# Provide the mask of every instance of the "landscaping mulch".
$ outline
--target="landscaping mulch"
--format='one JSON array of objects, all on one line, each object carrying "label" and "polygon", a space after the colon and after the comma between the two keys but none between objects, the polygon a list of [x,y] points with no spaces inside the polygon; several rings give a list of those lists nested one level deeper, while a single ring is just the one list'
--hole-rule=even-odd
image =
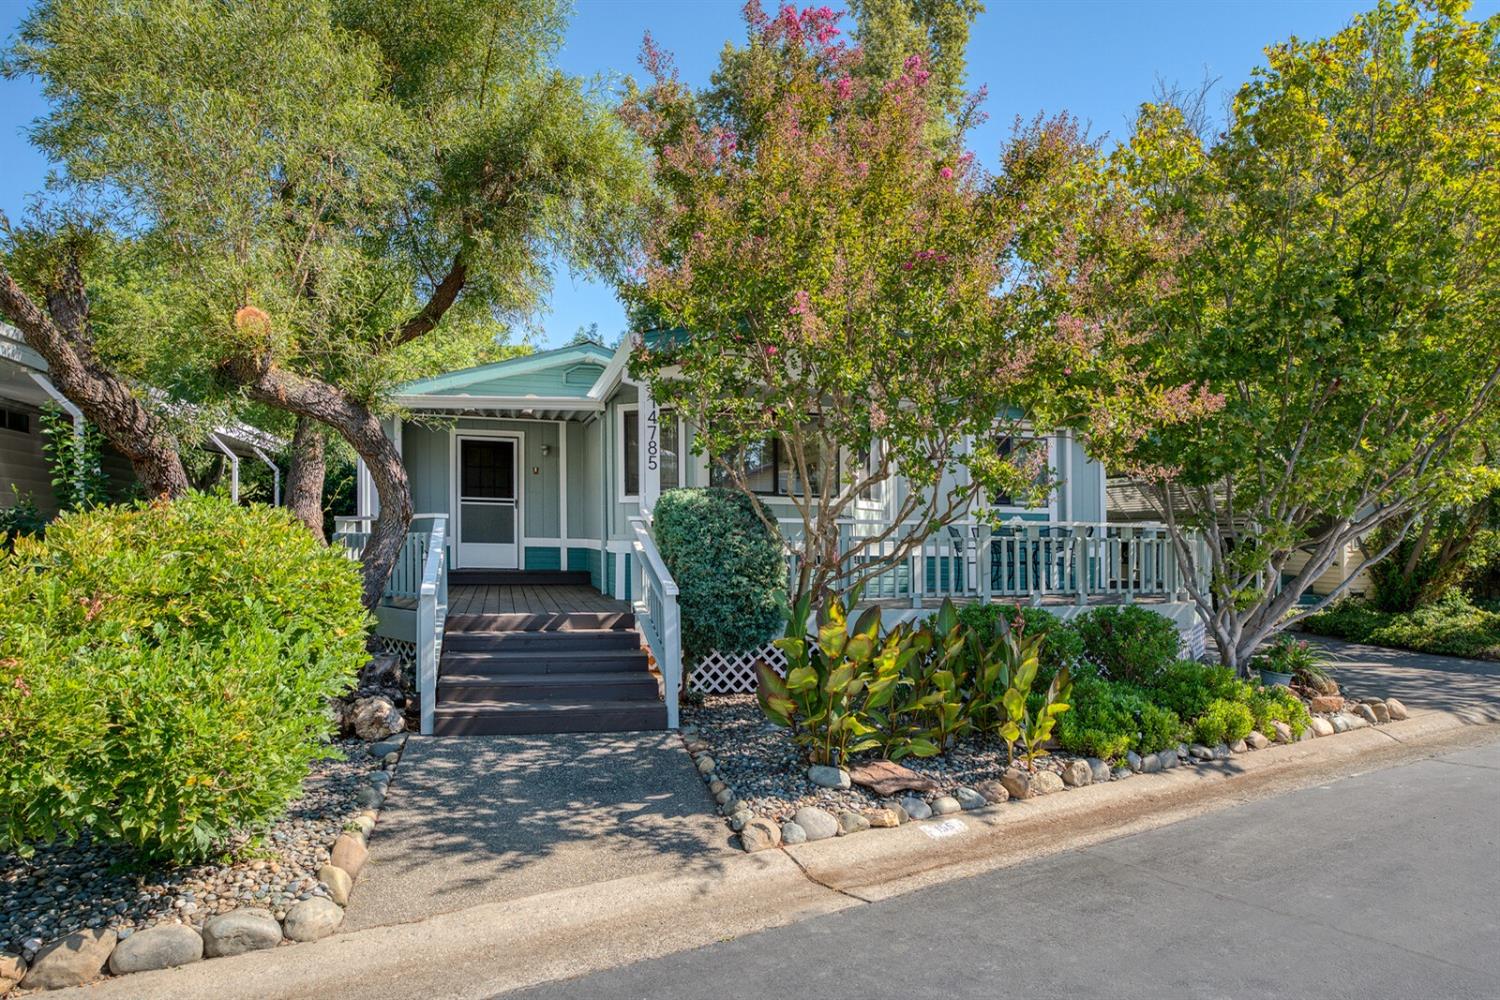
[{"label": "landscaping mulch", "polygon": [[[809,780],[804,755],[785,730],[767,721],[753,694],[705,696],[701,705],[683,707],[683,723],[697,728],[697,739],[708,745],[717,773],[748,805],[753,814],[780,822],[787,820],[802,806],[816,806],[836,814],[841,810],[859,811],[877,806],[883,798],[857,785],[844,791],[820,787]],[[970,734],[940,756],[923,759],[906,756],[900,764],[937,782],[940,791],[920,796],[927,800],[952,792],[957,788],[1000,777],[1008,765],[1004,742],[985,735]],[[1080,757],[1055,751],[1037,761],[1037,768],[1061,772],[1065,764]]]},{"label": "landscaping mulch", "polygon": [[31,857],[0,853],[0,951],[19,952],[29,961],[40,946],[80,929],[109,927],[123,937],[160,923],[186,923],[200,928],[209,917],[243,906],[264,907],[280,919],[296,901],[329,894],[316,873],[329,859],[329,847],[361,807],[355,799],[366,775],[382,765],[368,756],[363,740],[344,740],[334,743],[346,759],[328,757],[315,763],[302,792],[283,816],[254,837],[246,834],[227,846],[225,861],[184,867],[145,864],[126,847],[84,839],[71,844],[38,845]]}]

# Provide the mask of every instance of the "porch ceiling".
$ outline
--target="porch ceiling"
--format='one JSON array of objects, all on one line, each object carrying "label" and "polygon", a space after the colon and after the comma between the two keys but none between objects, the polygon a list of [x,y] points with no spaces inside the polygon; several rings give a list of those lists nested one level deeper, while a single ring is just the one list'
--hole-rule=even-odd
[{"label": "porch ceiling", "polygon": [[560,398],[504,399],[497,398],[444,396],[446,397],[397,397],[396,402],[416,414],[439,414],[446,417],[461,417],[465,416],[510,419],[583,421],[600,414],[604,407],[589,400]]}]

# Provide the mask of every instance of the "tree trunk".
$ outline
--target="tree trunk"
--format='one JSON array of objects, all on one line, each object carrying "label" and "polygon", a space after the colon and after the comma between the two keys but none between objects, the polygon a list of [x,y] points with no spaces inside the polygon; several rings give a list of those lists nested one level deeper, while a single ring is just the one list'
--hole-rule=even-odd
[{"label": "tree trunk", "polygon": [[362,555],[364,570],[363,604],[371,610],[378,604],[413,516],[410,486],[401,458],[371,409],[334,386],[312,378],[273,368],[268,358],[241,358],[228,360],[221,370],[253,399],[326,424],[338,431],[362,458],[372,478],[380,500],[380,511]]},{"label": "tree trunk", "polygon": [[292,445],[292,456],[286,486],[286,506],[321,541],[326,541],[324,529],[323,493],[326,469],[326,441],[321,427],[316,421],[306,415],[298,415]]},{"label": "tree trunk", "polygon": [[97,363],[90,346],[88,300],[77,263],[65,266],[62,286],[49,292],[46,313],[19,286],[5,267],[0,264],[0,311],[20,330],[28,345],[47,361],[49,378],[128,460],[149,496],[175,498],[186,494],[191,488],[174,440],[158,419],[139,402],[129,385]]}]

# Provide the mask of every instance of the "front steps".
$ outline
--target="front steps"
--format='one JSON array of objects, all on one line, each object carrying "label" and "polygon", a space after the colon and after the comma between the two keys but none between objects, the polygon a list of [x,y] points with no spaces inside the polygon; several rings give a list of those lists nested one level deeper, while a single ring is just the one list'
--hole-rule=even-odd
[{"label": "front steps", "polygon": [[567,612],[547,614],[493,614],[453,616],[447,623],[434,712],[434,735],[510,735],[665,730],[667,714],[631,612]]}]

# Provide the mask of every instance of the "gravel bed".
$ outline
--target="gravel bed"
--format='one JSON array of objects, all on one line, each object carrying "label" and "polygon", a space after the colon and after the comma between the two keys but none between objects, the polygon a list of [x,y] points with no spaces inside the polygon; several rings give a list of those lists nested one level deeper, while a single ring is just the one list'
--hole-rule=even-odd
[{"label": "gravel bed", "polygon": [[[845,809],[858,811],[876,806],[882,798],[857,786],[842,791],[815,786],[806,776],[807,762],[787,732],[765,720],[754,695],[707,695],[701,705],[683,708],[683,723],[697,727],[697,738],[708,745],[719,774],[749,806],[752,813],[781,823],[803,806],[816,806],[835,813]],[[936,781],[942,791],[925,796],[927,800],[1002,774],[1007,766],[1005,743],[984,735],[970,735],[940,756],[924,759],[906,757],[901,764]],[[1037,761],[1037,768],[1060,771],[1075,755],[1053,752]]]},{"label": "gravel bed", "polygon": [[302,791],[283,817],[271,824],[257,843],[245,835],[229,846],[226,861],[186,867],[143,866],[127,848],[84,840],[68,845],[39,846],[30,858],[0,853],[0,949],[22,953],[28,961],[42,945],[81,928],[110,927],[122,937],[160,923],[189,923],[198,927],[215,914],[246,905],[268,908],[279,920],[296,900],[329,895],[316,873],[328,860],[330,846],[359,808],[355,798],[364,776],[381,765],[367,755],[362,740],[335,741],[346,759],[326,758],[315,763]]}]

